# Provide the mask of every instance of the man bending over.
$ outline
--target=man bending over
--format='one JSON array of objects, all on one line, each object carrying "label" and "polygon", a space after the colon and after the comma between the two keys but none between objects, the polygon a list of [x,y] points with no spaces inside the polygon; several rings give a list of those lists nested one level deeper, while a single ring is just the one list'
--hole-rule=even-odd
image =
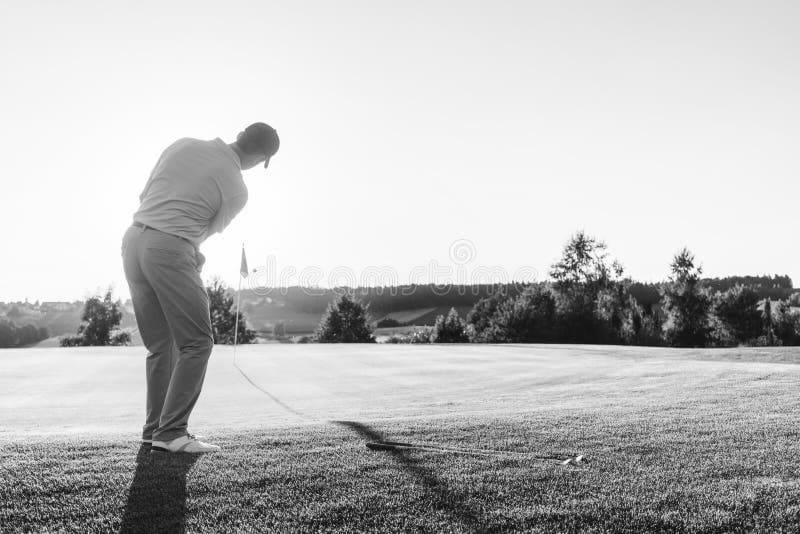
[{"label": "man bending over", "polygon": [[227,144],[218,138],[212,140],[180,139],[164,151],[152,172],[139,198],[141,204],[123,238],[122,247],[123,264],[140,333],[148,353],[146,360],[146,419],[142,434],[143,442],[152,444],[153,451],[199,453],[218,451],[219,447],[202,441],[188,432],[188,420],[201,391],[213,343],[208,297],[200,273],[205,259],[198,247],[210,235],[224,230],[247,202],[247,189],[240,173],[263,162],[265,169],[280,146],[276,130],[264,123],[254,123],[238,134],[235,142]]}]

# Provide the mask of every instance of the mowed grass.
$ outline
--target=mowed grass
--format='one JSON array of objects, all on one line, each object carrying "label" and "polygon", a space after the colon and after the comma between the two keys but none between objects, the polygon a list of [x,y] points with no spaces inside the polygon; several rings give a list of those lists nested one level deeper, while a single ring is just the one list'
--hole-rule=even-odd
[{"label": "mowed grass", "polygon": [[[753,373],[748,363],[736,363],[712,385],[685,389],[652,377],[640,386],[609,389],[607,399],[594,407],[561,405],[502,416],[475,413],[357,421],[332,421],[310,425],[220,432],[208,437],[223,447],[223,452],[199,457],[154,454],[129,439],[28,438],[3,445],[0,466],[0,529],[4,532],[50,531],[89,532],[288,532],[292,531],[537,532],[795,532],[800,530],[800,479],[797,372]],[[367,450],[365,441],[379,439],[534,453],[585,454],[589,462],[581,467],[564,467],[555,462],[510,455],[481,456],[416,451],[386,452]],[[585,384],[577,382],[565,395],[585,396]]]}]

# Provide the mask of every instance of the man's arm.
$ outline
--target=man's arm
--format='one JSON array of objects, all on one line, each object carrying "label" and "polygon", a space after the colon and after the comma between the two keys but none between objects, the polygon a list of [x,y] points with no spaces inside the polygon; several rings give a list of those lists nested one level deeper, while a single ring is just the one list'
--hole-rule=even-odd
[{"label": "man's arm", "polygon": [[242,193],[221,204],[220,208],[210,223],[208,233],[209,236],[215,233],[224,231],[231,222],[245,206],[248,197],[246,193]]}]

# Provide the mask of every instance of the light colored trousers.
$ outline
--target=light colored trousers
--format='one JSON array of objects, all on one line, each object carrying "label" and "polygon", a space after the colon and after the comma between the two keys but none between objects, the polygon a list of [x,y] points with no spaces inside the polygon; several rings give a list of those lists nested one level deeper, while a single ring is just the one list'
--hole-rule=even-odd
[{"label": "light colored trousers", "polygon": [[146,420],[142,435],[144,439],[168,441],[187,434],[189,417],[200,394],[213,344],[208,295],[200,277],[199,269],[202,265],[202,257],[192,244],[184,239],[149,228],[131,226],[124,235],[122,246],[122,259],[140,333],[148,353],[146,360],[146,379],[147,385]]}]

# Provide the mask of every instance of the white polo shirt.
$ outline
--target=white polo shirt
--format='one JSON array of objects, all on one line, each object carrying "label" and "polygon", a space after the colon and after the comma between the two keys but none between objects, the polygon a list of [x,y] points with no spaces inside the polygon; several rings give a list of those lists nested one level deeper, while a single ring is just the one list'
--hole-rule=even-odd
[{"label": "white polo shirt", "polygon": [[240,158],[225,142],[218,138],[209,141],[185,138],[177,141],[165,150],[152,172],[140,197],[141,205],[133,217],[134,221],[188,240],[197,246],[212,234],[223,231],[246,204],[248,196],[247,189],[242,177]]}]

